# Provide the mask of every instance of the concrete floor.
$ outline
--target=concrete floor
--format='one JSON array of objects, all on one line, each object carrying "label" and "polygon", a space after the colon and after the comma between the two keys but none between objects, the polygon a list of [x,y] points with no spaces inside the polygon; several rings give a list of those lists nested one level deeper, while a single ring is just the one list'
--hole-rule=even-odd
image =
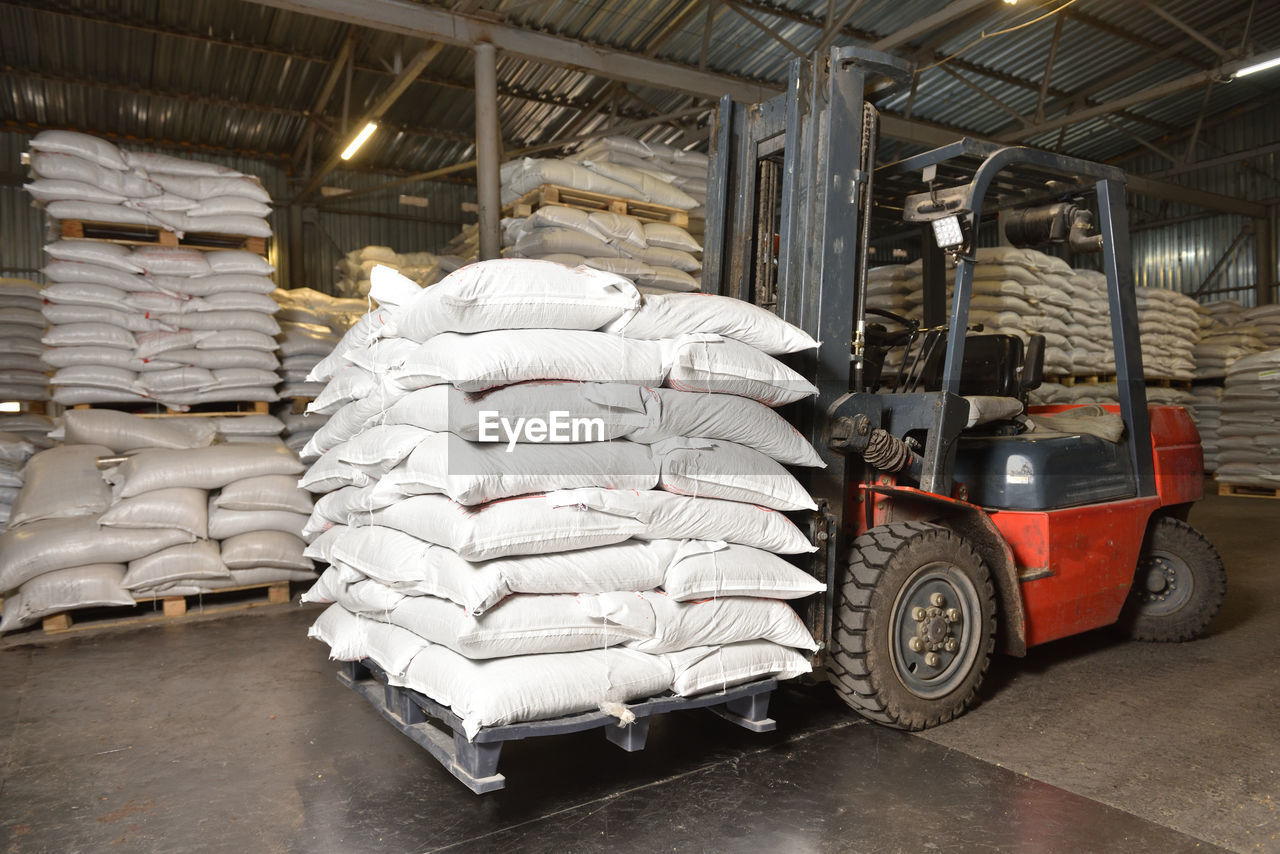
[{"label": "concrete floor", "polygon": [[752,735],[704,712],[680,713],[654,722],[646,751],[624,754],[594,732],[511,744],[502,759],[506,791],[475,797],[336,679],[321,645],[304,637],[315,611],[289,606],[228,618],[11,645],[0,652],[0,827],[8,851],[612,851],[1212,851],[1280,851],[1276,681],[1280,659],[1280,580],[1269,566],[1280,503],[1214,497],[1192,517],[1219,545],[1232,576],[1226,606],[1210,637],[1190,645],[1129,644],[1103,632],[1037,649],[1026,660],[997,662],[982,706],[957,722],[917,737],[889,731],[849,716],[825,688],[788,688],[774,700],[777,733]]}]

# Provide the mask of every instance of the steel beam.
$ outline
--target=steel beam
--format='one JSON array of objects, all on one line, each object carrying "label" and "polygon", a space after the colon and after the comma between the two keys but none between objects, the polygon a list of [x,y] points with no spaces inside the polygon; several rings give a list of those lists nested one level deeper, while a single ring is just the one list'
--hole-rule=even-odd
[{"label": "steel beam", "polygon": [[497,69],[496,60],[497,53],[492,44],[475,45],[475,126],[477,162],[477,192],[479,231],[479,245],[478,260],[490,260],[500,257],[502,242],[499,222],[501,214],[501,184],[499,176],[500,154],[499,147],[500,131],[497,111],[496,88]]},{"label": "steel beam", "polygon": [[803,50],[746,11],[733,0],[721,0],[725,5],[766,35],[773,39],[799,57],[807,58],[808,54]]},{"label": "steel beam", "polygon": [[[416,54],[403,69],[398,77],[383,91],[375,102],[361,118],[357,124],[362,128],[368,123],[378,121],[409,87],[418,75],[439,53],[443,48],[442,44],[436,43]],[[303,200],[313,193],[321,184],[326,176],[340,164],[343,140],[339,140],[337,145],[321,167],[312,174],[303,189],[295,199],[295,202]]]},{"label": "steel beam", "polygon": [[[332,61],[331,57],[256,43],[210,33],[184,30],[173,27],[164,27],[114,14],[96,13],[45,2],[37,4],[15,0],[0,0],[0,6],[95,23],[153,35],[214,45],[248,53],[277,57],[293,63],[304,62],[328,67]],[[560,96],[499,83],[499,97],[582,110],[587,100],[573,96]],[[471,81],[436,75],[421,74],[418,79],[422,84],[468,91],[473,89]],[[354,68],[357,72],[390,78],[397,75],[378,66],[355,63]],[[627,118],[634,118],[639,116],[628,111]]]},{"label": "steel beam", "polygon": [[[1045,105],[1057,51],[1066,18],[1060,14],[1055,16],[1055,23],[1038,97],[1036,110],[1034,116],[1034,122],[1042,122],[1045,117]],[[1023,121],[1019,115],[1018,120]]]},{"label": "steel beam", "polygon": [[1149,177],[1158,179],[1202,170],[1235,163],[1270,154],[1280,152],[1280,141],[1242,151],[1235,152],[1215,157],[1185,163],[1150,174]]},{"label": "steel beam", "polygon": [[1018,142],[1049,131],[1115,112],[1206,84],[1221,77],[1229,77],[1237,70],[1249,64],[1252,60],[1234,60],[1223,65],[1220,70],[1196,72],[1126,95],[1118,97],[1104,103],[1065,114],[1059,117],[997,135],[999,142],[1010,143]]},{"label": "steel beam", "polygon": [[1188,25],[1175,16],[1148,0],[1137,0],[1141,5],[1209,49],[1220,57],[1226,58],[1230,55],[1228,51],[1205,36],[1194,28]]},{"label": "steel beam", "polygon": [[357,5],[345,0],[249,0],[255,3],[307,15],[352,23],[384,31],[467,47],[483,42],[491,43],[505,54],[540,63],[573,68],[602,77],[715,98],[727,94],[746,103],[755,103],[767,99],[774,87],[732,76],[699,70],[694,67],[654,59],[637,54],[496,22],[435,7],[398,0],[365,0]]},{"label": "steel beam", "polygon": [[906,44],[918,37],[928,33],[974,11],[993,5],[992,0],[955,0],[937,12],[919,19],[913,23],[875,41],[870,46],[873,50],[888,51]]},{"label": "steel beam", "polygon": [[351,61],[355,44],[354,28],[349,28],[338,53],[331,65],[308,117],[306,129],[299,139],[292,156],[292,162],[297,165],[307,147],[313,143],[317,127],[316,118],[323,113],[344,70]]},{"label": "steel beam", "polygon": [[1275,207],[1268,208],[1268,215],[1253,220],[1253,229],[1255,240],[1256,304],[1263,305],[1273,303],[1277,269],[1276,246],[1275,240],[1276,230],[1276,222]]}]

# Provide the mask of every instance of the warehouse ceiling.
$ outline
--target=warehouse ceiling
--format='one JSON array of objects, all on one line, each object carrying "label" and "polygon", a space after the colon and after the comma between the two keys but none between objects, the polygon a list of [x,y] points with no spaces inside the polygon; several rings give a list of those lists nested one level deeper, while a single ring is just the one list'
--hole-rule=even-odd
[{"label": "warehouse ceiling", "polygon": [[[350,168],[405,174],[438,173],[474,157],[471,41],[492,40],[499,48],[499,111],[506,155],[611,129],[691,147],[705,145],[705,125],[717,92],[762,99],[783,86],[789,62],[826,44],[869,45],[909,57],[917,69],[912,87],[872,94],[883,111],[921,123],[1102,160],[1155,152],[1172,168],[1219,156],[1197,130],[1230,117],[1279,105],[1278,70],[1232,81],[1228,74],[1241,58],[1280,51],[1280,3],[1263,0],[1020,0],[724,0],[359,0],[0,0],[0,72],[5,78],[0,113],[6,131],[74,128],[119,140],[276,160],[302,179],[344,145],[378,101],[391,101],[374,136]],[[465,168],[443,173],[466,178]]]}]

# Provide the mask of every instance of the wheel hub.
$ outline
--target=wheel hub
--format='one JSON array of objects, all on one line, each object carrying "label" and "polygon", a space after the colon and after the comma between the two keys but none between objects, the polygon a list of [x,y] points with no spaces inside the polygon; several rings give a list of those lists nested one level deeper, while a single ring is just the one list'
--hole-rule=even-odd
[{"label": "wheel hub", "polygon": [[1166,614],[1178,610],[1190,599],[1194,582],[1189,567],[1181,557],[1167,552],[1153,551],[1143,557],[1140,571],[1131,594],[1138,602],[1142,611],[1149,614]]},{"label": "wheel hub", "polygon": [[974,656],[973,645],[967,643],[973,632],[966,615],[980,613],[976,590],[964,575],[944,564],[932,564],[922,568],[900,593],[896,609],[894,657],[899,678],[908,689],[922,697],[942,696],[967,674],[966,662]]}]

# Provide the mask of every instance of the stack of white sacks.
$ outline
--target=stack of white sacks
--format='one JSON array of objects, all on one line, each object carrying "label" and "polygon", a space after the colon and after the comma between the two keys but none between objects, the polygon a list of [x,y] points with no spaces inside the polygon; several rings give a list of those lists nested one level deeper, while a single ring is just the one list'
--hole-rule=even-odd
[{"label": "stack of white sacks", "polygon": [[161,227],[181,234],[188,232],[270,237],[272,232],[265,218],[270,212],[270,196],[256,178],[216,164],[151,153],[123,150],[103,139],[75,132],[52,130],[39,133],[29,143],[28,161],[33,180],[24,187],[53,219]]},{"label": "stack of white sacks", "polygon": [[1200,338],[1192,352],[1196,365],[1194,375],[1196,379],[1221,379],[1225,377],[1227,368],[1236,360],[1251,353],[1267,349],[1259,327],[1249,322],[1244,307],[1236,300],[1223,300],[1201,305],[1202,317]]},{"label": "stack of white sacks", "polygon": [[362,298],[368,295],[370,284],[370,273],[374,266],[389,266],[424,287],[438,281],[442,274],[440,259],[431,252],[396,253],[391,247],[371,245],[347,253],[334,267],[337,274],[334,290],[341,297]]},{"label": "stack of white sacks", "polygon": [[1246,324],[1256,329],[1261,342],[1261,349],[1274,349],[1280,347],[1280,305],[1271,304],[1253,307],[1245,311],[1244,318]]},{"label": "stack of white sacks", "polygon": [[391,679],[452,708],[472,736],[480,727],[567,714],[660,694],[697,695],[771,675],[786,679],[808,671],[814,641],[787,601],[823,590],[823,584],[778,556],[807,554],[815,549],[783,512],[814,508],[812,500],[783,465],[822,465],[814,450],[771,408],[811,396],[814,388],[770,355],[812,348],[812,339],[760,308],[719,297],[678,294],[644,297],[622,276],[535,260],[498,260],[467,266],[427,290],[375,272],[373,295],[382,307],[356,324],[315,375],[330,382],[315,408],[333,413],[303,454],[316,460],[301,482],[320,495],[307,528],[310,555],[332,564],[305,600],[333,603],[310,630],[341,660],[372,659]]},{"label": "stack of white sacks", "polygon": [[314,433],[326,421],[326,416],[295,410],[293,398],[314,398],[323,391],[326,383],[310,381],[308,377],[317,364],[336,348],[343,335],[364,313],[368,306],[367,299],[338,299],[308,288],[274,291],[273,296],[281,308],[278,318],[282,331],[278,337],[280,352],[282,385],[278,392],[283,401],[276,413],[284,424],[285,443],[296,452],[301,451]]},{"label": "stack of white sacks", "polygon": [[1217,479],[1227,483],[1280,489],[1280,421],[1280,350],[1273,349],[1240,358],[1228,368],[1221,405],[1221,425],[1218,431],[1218,458]]},{"label": "stack of white sacks", "polygon": [[[664,204],[688,210],[691,217],[704,217],[707,194],[709,158],[706,154],[680,149],[660,142],[647,142],[627,137],[616,136],[598,139],[588,143],[570,159],[648,195],[640,200]],[[697,203],[696,207],[686,209],[684,200],[669,193],[669,189],[653,184],[655,180],[679,190]],[[639,181],[634,173],[621,171],[616,167],[626,167],[640,172],[643,177]],[[676,201],[660,201],[659,197],[672,198]]]},{"label": "stack of white sacks", "polygon": [[51,378],[54,400],[67,406],[83,403],[159,403],[176,408],[207,402],[276,399],[276,303],[271,297],[273,267],[260,256],[239,249],[204,252],[190,249],[147,246],[134,248],[87,240],[59,240],[44,247],[51,260],[42,271],[49,281],[43,291],[44,315],[51,327],[45,332],[43,361],[56,371]]},{"label": "stack of white sacks", "polygon": [[[303,464],[270,433],[281,428],[272,417],[147,419],[107,410],[76,410],[61,416],[52,437],[65,443],[35,455],[27,464],[25,483],[14,501],[8,531],[0,537],[0,590],[6,595],[0,632],[18,629],[50,614],[81,608],[134,604],[138,600],[212,592],[220,589],[315,578],[300,535],[313,503],[295,482]],[[123,455],[128,458],[100,471],[98,460]]]},{"label": "stack of white sacks", "polygon": [[1205,472],[1214,472],[1220,464],[1220,430],[1222,423],[1222,415],[1223,387],[1215,384],[1210,385],[1198,384],[1190,392],[1192,399],[1186,406],[1196,425],[1202,444]]},{"label": "stack of white sacks", "polygon": [[11,515],[13,503],[17,498],[23,484],[23,472],[27,462],[37,449],[35,445],[20,434],[0,430],[0,531],[5,530]]},{"label": "stack of white sacks", "polygon": [[0,278],[0,400],[45,401],[49,397],[47,368],[39,358],[43,348],[41,341],[46,322],[41,312],[42,302],[39,285],[29,280],[16,278]]},{"label": "stack of white sacks", "polygon": [[515,258],[538,258],[573,267],[582,265],[627,277],[645,293],[697,291],[699,286],[701,245],[682,227],[668,223],[645,223],[632,216],[605,212],[589,212],[558,205],[540,207],[527,218],[508,218],[503,221],[504,256]]},{"label": "stack of white sacks", "polygon": [[[1032,250],[997,247],[977,249],[972,298],[969,309],[969,323],[983,325],[982,334],[1013,334],[1026,341],[1031,333],[1046,336],[1045,373],[1050,376],[1064,376],[1072,373],[1072,355],[1075,349],[1068,324],[1072,321],[1074,271],[1063,260]],[[923,319],[922,263],[917,261],[906,265],[890,265],[869,270],[867,307],[889,310],[918,321]],[[948,263],[948,309],[954,285],[954,268]],[[881,322],[873,316],[869,322]]]},{"label": "stack of white sacks", "polygon": [[1194,351],[1200,335],[1201,310],[1197,302],[1188,296],[1169,289],[1140,287],[1136,288],[1144,371],[1146,378],[1189,380],[1194,377],[1196,366]]}]

